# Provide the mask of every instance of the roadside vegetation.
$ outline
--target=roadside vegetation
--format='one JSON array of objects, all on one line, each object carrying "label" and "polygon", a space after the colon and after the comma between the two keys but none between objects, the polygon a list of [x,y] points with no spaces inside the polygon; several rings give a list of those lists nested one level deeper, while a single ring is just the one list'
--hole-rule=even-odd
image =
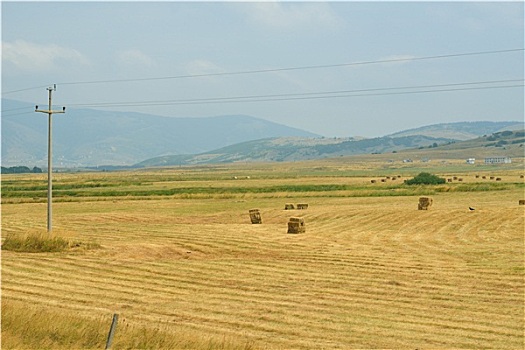
[{"label": "roadside vegetation", "polygon": [[63,252],[69,250],[80,250],[101,248],[99,244],[95,242],[83,242],[68,236],[68,234],[63,232],[56,233],[56,232],[51,233],[36,231],[31,232],[15,233],[4,236],[1,249],[4,250],[19,252],[36,253]]},{"label": "roadside vegetation", "polygon": [[[59,350],[84,349],[104,349],[105,347],[112,315],[108,313],[106,317],[86,317],[75,312],[60,310],[60,308],[42,308],[29,306],[24,302],[2,300],[2,349],[55,349]],[[197,349],[220,350],[247,350],[256,349],[251,342],[238,342],[225,336],[204,336],[200,333],[187,328],[170,326],[159,322],[152,327],[129,324],[125,319],[121,319],[116,329],[117,336],[112,343],[112,349]]]}]

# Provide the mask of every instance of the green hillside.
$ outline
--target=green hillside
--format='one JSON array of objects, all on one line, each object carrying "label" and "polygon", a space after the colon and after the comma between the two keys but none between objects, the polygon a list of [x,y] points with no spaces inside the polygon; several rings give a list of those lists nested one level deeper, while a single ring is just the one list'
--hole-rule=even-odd
[{"label": "green hillside", "polygon": [[152,158],[135,165],[137,167],[167,166],[241,162],[269,162],[296,161],[368,154],[383,155],[390,158],[396,153],[398,157],[429,158],[454,159],[479,158],[501,156],[523,158],[524,154],[525,130],[513,131],[507,130],[465,141],[460,141],[444,138],[434,138],[420,135],[397,137],[386,137],[356,140],[349,138],[272,138],[246,142],[222,148],[217,150],[196,155],[177,155]]}]

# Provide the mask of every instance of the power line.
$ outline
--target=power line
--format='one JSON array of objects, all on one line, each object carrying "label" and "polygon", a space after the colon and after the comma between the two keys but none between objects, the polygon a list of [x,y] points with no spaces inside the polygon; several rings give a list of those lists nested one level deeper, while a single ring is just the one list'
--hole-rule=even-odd
[{"label": "power line", "polygon": [[[319,99],[348,97],[367,96],[396,95],[406,94],[425,93],[472,90],[523,87],[523,84],[505,85],[481,86],[473,87],[473,85],[480,85],[510,83],[523,82],[525,79],[510,79],[508,80],[501,80],[470,82],[430,85],[426,85],[395,87],[363,89],[316,92],[302,93],[240,96],[226,97],[218,97],[190,99],[122,102],[109,102],[78,104],[70,104],[70,106],[79,107],[104,107],[108,108],[117,107],[129,107],[152,106],[170,105],[193,104],[230,103],[279,101],[296,100]],[[426,90],[388,92],[386,91],[401,90],[414,90],[417,89],[428,89]]]},{"label": "power line", "polygon": [[[278,68],[240,71],[202,74],[169,76],[142,78],[122,79],[87,81],[66,82],[56,83],[59,85],[74,85],[97,84],[136,82],[151,81],[206,77],[240,75],[264,73],[298,70],[303,70],[331,68],[387,63],[392,63],[410,61],[415,61],[450,58],[470,56],[494,54],[515,52],[524,51],[524,48],[510,49],[487,51],[470,52],[440,55],[403,58],[398,58],[379,60],[344,63],[320,65],[301,66]],[[39,89],[49,85],[40,86],[2,92],[3,95],[35,89]]]},{"label": "power line", "polygon": [[[525,79],[509,79],[505,80],[476,81],[442,84],[393,87],[329,91],[298,93],[257,95],[203,98],[147,101],[117,102],[84,103],[80,104],[68,104],[73,107],[103,107],[107,108],[122,107],[138,107],[172,105],[188,105],[230,103],[238,103],[305,100],[375,96],[414,94],[476,90],[511,88],[523,87]],[[14,116],[19,115],[28,114],[31,112],[26,112],[11,114],[5,112],[23,109],[29,109],[29,107],[13,108],[6,111],[2,110],[2,116]],[[507,85],[510,83],[517,83],[521,81],[521,84]],[[504,85],[493,85],[495,84],[506,84]]]},{"label": "power line", "polygon": [[15,90],[8,91],[4,92],[2,92],[2,95],[5,95],[9,94],[14,93],[25,91],[38,89],[45,88],[49,86],[49,83],[48,85],[44,85],[31,87]]},{"label": "power line", "polygon": [[30,109],[30,107],[18,107],[20,108],[15,108],[6,110],[2,109],[2,113],[9,112],[17,110],[28,109]]},{"label": "power line", "polygon": [[334,64],[322,65],[300,66],[270,69],[253,70],[232,72],[213,73],[189,75],[169,76],[164,77],[131,79],[109,80],[59,83],[62,85],[89,84],[108,83],[143,81],[159,80],[180,79],[187,78],[206,77],[217,76],[238,75],[264,73],[285,71],[331,68],[360,65],[401,62],[406,61],[411,61],[448,58],[466,56],[480,55],[511,52],[522,51],[525,49],[521,48],[519,49],[514,49],[491,51],[474,52],[453,54],[430,56],[407,58],[401,58],[358,62]]},{"label": "power line", "polygon": [[5,117],[17,116],[20,115],[33,114],[34,111],[30,111],[32,112],[24,112],[12,114],[9,114],[5,115],[2,111],[2,116]]}]

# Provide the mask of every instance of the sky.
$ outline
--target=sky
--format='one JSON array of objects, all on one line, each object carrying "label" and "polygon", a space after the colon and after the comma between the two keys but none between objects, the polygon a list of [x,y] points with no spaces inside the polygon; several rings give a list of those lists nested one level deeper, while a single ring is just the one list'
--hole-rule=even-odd
[{"label": "sky", "polygon": [[58,106],[139,112],[172,117],[205,117],[223,115],[247,115],[298,128],[328,137],[375,137],[431,124],[470,121],[522,121],[524,117],[524,1],[502,2],[352,2],[88,2],[2,2],[1,12],[2,62],[2,97],[42,105],[47,105],[47,87],[56,84],[52,102]]}]

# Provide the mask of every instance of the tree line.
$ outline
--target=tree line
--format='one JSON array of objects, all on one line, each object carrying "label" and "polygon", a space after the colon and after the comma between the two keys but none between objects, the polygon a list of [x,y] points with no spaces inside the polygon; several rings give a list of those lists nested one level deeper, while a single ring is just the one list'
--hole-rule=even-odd
[{"label": "tree line", "polygon": [[2,165],[1,169],[1,173],[3,174],[7,174],[28,173],[42,173],[42,169],[37,167],[36,166],[31,169],[29,167],[25,166],[4,167]]}]

